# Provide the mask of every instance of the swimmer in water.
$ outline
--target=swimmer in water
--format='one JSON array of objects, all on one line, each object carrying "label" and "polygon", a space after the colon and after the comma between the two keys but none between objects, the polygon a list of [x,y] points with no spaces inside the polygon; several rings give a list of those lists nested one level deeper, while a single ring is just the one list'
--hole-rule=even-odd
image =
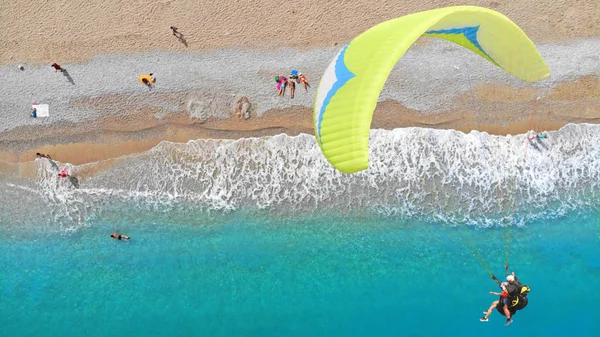
[{"label": "swimmer in water", "polygon": [[127,241],[131,238],[125,235],[119,234],[116,232],[114,232],[114,233],[110,235],[113,238],[119,240]]},{"label": "swimmer in water", "polygon": [[62,169],[64,170],[61,170],[58,174],[59,177],[61,178],[65,178],[69,177],[68,171],[66,169]]}]

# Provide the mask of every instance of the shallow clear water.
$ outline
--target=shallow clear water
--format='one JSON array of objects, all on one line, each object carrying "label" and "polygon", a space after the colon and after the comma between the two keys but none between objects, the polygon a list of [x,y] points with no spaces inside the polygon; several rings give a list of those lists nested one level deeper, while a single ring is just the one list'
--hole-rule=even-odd
[{"label": "shallow clear water", "polygon": [[[449,333],[464,336],[500,336],[508,331],[515,336],[591,336],[600,328],[594,309],[600,298],[600,213],[573,214],[551,221],[536,223],[514,230],[510,264],[522,281],[532,287],[529,306],[516,314],[514,325],[504,328],[504,318],[494,311],[489,322],[483,324],[477,319],[496,297],[486,293],[497,288],[451,229],[425,222],[382,219],[375,216],[335,216],[277,217],[264,213],[248,215],[238,212],[226,215],[188,212],[156,213],[107,210],[101,220],[71,234],[29,234],[25,237],[3,236],[1,240],[2,268],[0,314],[0,335],[13,336],[189,336],[436,336]],[[495,274],[503,275],[504,251],[503,234],[501,229],[469,229],[462,232],[471,237]],[[132,236],[131,242],[119,242],[108,237],[115,227]]]}]

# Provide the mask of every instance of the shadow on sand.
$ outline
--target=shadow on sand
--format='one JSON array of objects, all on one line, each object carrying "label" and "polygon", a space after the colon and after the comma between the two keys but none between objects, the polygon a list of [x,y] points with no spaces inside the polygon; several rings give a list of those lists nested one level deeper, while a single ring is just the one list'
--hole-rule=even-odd
[{"label": "shadow on sand", "polygon": [[186,48],[188,47],[188,43],[186,39],[184,38],[183,34],[180,33],[174,36],[180,41],[178,42],[181,42]]},{"label": "shadow on sand", "polygon": [[548,145],[545,144],[541,139],[537,138],[537,143],[546,150],[550,149],[549,148]]},{"label": "shadow on sand", "polygon": [[76,85],[75,84],[72,77],[70,75],[66,69],[62,69],[61,73],[63,74],[72,85]]}]

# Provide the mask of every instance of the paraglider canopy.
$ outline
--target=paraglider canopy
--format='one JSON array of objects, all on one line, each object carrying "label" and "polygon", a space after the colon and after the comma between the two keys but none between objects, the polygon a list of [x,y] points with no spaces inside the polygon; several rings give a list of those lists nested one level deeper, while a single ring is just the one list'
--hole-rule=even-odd
[{"label": "paraglider canopy", "polygon": [[368,139],[371,120],[379,95],[390,72],[409,47],[422,35],[437,37],[450,41],[469,49],[500,68],[524,81],[535,82],[550,77],[549,69],[533,43],[516,24],[502,14],[489,9],[473,6],[457,6],[443,8],[412,14],[384,22],[371,28],[343,47],[330,64],[321,78],[315,99],[313,119],[315,135],[322,151],[329,162],[339,170],[346,173],[354,173],[368,168]]}]

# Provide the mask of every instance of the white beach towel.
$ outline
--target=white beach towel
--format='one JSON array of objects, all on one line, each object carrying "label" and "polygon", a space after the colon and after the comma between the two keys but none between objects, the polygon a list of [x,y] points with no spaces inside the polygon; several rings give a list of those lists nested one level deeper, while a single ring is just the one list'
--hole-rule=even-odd
[{"label": "white beach towel", "polygon": [[36,109],[36,115],[38,118],[43,117],[49,117],[49,108],[48,104],[32,104],[32,109]]}]

